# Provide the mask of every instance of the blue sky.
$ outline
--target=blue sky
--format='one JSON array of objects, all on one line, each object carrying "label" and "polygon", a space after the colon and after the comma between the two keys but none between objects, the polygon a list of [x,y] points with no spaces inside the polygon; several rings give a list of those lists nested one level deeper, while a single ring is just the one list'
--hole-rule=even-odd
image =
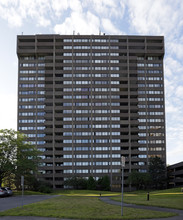
[{"label": "blue sky", "polygon": [[139,35],[161,35],[165,36],[165,47],[166,52],[164,62],[165,88],[166,112],[167,150],[167,164],[172,164],[178,162],[183,161],[183,1],[177,0],[0,0],[0,28],[1,32],[0,39],[0,98],[1,102],[0,111],[0,129],[9,128],[17,129],[17,75],[16,36],[22,34],[26,35],[31,34],[72,34],[73,32],[83,34],[99,34],[99,30],[103,33],[110,34]]}]

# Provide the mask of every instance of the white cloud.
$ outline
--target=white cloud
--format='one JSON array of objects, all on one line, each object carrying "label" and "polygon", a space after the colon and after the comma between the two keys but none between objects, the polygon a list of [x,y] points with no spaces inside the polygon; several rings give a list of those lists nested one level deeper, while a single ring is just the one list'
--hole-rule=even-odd
[{"label": "white cloud", "polygon": [[[0,99],[2,104],[3,102],[3,109],[1,106],[0,111],[0,129],[8,129],[12,128],[16,130],[17,128],[17,98],[16,94],[6,94],[6,96],[0,94]],[[5,112],[4,110],[5,108]]]},{"label": "white cloud", "polygon": [[181,162],[183,157],[182,142],[183,144],[183,128],[182,124],[180,124],[177,126],[173,125],[173,126],[170,125],[167,130],[167,143],[168,141],[167,149],[168,163],[171,164],[179,162]]},{"label": "white cloud", "polygon": [[176,94],[177,96],[182,98],[183,92],[183,86],[178,86],[176,89]]},{"label": "white cloud", "polygon": [[4,8],[2,4],[0,2],[0,17],[3,18],[3,19],[8,21],[9,25],[19,27],[22,25],[22,20],[24,17],[25,16],[17,12],[16,8],[12,7],[8,7],[10,8],[6,7]]},{"label": "white cloud", "polygon": [[77,35],[77,33],[84,34],[98,34],[99,32],[100,23],[99,18],[90,12],[88,11],[89,12],[85,13],[72,12],[70,17],[67,17],[63,23],[55,25],[54,29],[55,33],[60,34],[72,34],[74,30]]},{"label": "white cloud", "polygon": [[183,42],[177,41],[179,42],[170,42],[168,45],[168,49],[170,53],[171,55],[172,53],[172,56],[176,57],[182,61],[183,57]]},{"label": "white cloud", "polygon": [[110,18],[114,17],[115,18],[122,18],[124,14],[124,10],[125,6],[123,2],[122,1],[114,0],[84,0],[83,3],[84,6],[89,7],[90,7],[90,11],[91,10],[102,18],[103,17]]},{"label": "white cloud", "polygon": [[122,34],[122,32],[115,27],[110,19],[104,18],[102,20],[102,25],[104,29],[105,32],[107,32],[107,34],[117,34],[115,35],[119,34]]},{"label": "white cloud", "polygon": [[41,15],[38,19],[37,27],[38,26],[46,27],[49,26],[51,23],[51,21],[42,16]]},{"label": "white cloud", "polygon": [[57,17],[61,16],[62,12],[68,9],[69,5],[68,0],[60,0],[62,1],[58,0],[52,0],[52,7],[54,11],[54,13],[55,13]]},{"label": "white cloud", "polygon": [[141,0],[137,2],[138,1],[131,0],[127,0],[125,1],[129,8],[128,7],[129,13],[129,22],[138,33],[143,34],[164,35],[170,34],[169,37],[171,39],[175,37],[178,32],[178,30],[182,25],[181,21],[183,17],[182,10],[183,6],[183,2],[181,0],[181,2],[177,0],[171,1],[173,0]]},{"label": "white cloud", "polygon": [[82,6],[81,2],[78,0],[76,0],[72,1],[74,0],[69,0],[69,6],[71,10],[76,12],[81,13],[83,9]]},{"label": "white cloud", "polygon": [[[57,32],[62,33],[73,33],[70,31],[75,29],[79,32],[91,34],[99,33],[100,26],[99,16],[102,20],[102,24],[105,30],[110,33],[117,34],[121,34],[116,25],[112,24],[112,18],[122,18],[124,14],[125,7],[123,1],[113,0],[85,0],[87,1],[81,0],[42,0],[18,0],[14,1],[10,0],[8,1],[0,1],[0,17],[5,20],[13,27],[19,27],[23,25],[25,21],[30,21],[30,19],[35,22],[35,26],[48,27],[53,23],[56,27],[53,29]],[[67,17],[63,20],[62,16],[67,12]],[[62,20],[62,23],[57,24],[58,18]],[[85,25],[87,21],[89,25]],[[98,25],[95,28],[94,25]],[[69,28],[69,30],[66,29]]]},{"label": "white cloud", "polygon": [[166,106],[166,113],[173,113],[177,114],[178,110],[179,112],[178,108],[176,108],[172,103],[168,103],[170,104]]},{"label": "white cloud", "polygon": [[5,5],[1,0],[0,5],[0,16],[2,19],[7,20],[10,26],[15,27],[21,27],[26,20],[27,18],[35,20],[36,25],[45,27],[49,25],[51,23],[47,17],[48,17],[48,12],[50,12],[50,1],[48,0],[38,0],[40,1],[34,0],[15,0],[17,1],[10,0],[12,1],[8,1]]}]

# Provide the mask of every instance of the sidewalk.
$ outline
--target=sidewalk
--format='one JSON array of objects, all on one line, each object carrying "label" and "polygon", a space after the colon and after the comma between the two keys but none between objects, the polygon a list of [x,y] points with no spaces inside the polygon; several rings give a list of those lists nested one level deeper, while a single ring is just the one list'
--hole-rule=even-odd
[{"label": "sidewalk", "polygon": [[[123,203],[124,207],[140,209],[143,209],[155,211],[170,212],[178,214],[180,216],[176,216],[167,218],[159,218],[161,219],[156,218],[156,220],[183,220],[183,210],[174,209],[164,208],[157,207],[151,206],[147,206],[131,204]],[[121,202],[115,201],[110,199],[110,197],[100,197],[100,201],[101,200],[104,202],[109,204],[121,206]],[[144,220],[146,220],[145,218]]]}]

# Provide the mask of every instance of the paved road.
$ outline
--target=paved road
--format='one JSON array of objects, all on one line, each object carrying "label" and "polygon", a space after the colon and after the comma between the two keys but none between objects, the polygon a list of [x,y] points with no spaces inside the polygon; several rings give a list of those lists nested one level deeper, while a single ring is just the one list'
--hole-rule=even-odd
[{"label": "paved road", "polygon": [[[180,216],[171,217],[167,218],[155,219],[158,220],[183,220],[183,210],[172,209],[166,208],[155,207],[149,206],[138,205],[132,204],[128,204],[124,203],[124,205],[125,207],[141,209],[151,210],[155,211],[170,212],[178,214]],[[100,197],[100,199],[104,202],[114,205],[119,205],[120,207],[121,203],[122,202],[115,201],[110,199],[110,197]],[[145,218],[144,220],[146,220]]]},{"label": "paved road", "polygon": [[63,220],[65,219],[52,218],[40,217],[26,216],[7,216],[3,217],[0,217],[0,220]]}]

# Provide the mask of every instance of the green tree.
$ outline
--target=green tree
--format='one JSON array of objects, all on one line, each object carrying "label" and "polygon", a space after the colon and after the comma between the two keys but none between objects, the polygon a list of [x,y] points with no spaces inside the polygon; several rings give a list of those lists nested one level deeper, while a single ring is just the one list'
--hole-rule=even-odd
[{"label": "green tree", "polygon": [[67,186],[69,186],[75,189],[77,189],[78,185],[77,177],[75,175],[74,177],[68,178],[68,179],[64,181],[64,185]]},{"label": "green tree", "polygon": [[15,184],[18,189],[20,185],[21,176],[23,175],[25,179],[25,181],[31,177],[37,170],[39,159],[39,151],[35,148],[37,147],[33,146],[26,142],[26,136],[23,134],[19,132],[13,130],[3,129],[4,130],[0,130],[0,182],[1,184],[4,177],[8,178],[11,174],[11,176],[14,175],[15,179]]},{"label": "green tree", "polygon": [[90,176],[87,182],[87,189],[91,190],[95,190],[96,188],[96,182],[92,176]]},{"label": "green tree", "polygon": [[12,130],[0,130],[0,185],[2,182],[3,178],[10,176],[14,172],[14,168],[16,149],[16,142],[14,136],[14,131]]},{"label": "green tree", "polygon": [[75,189],[86,189],[87,187],[87,179],[79,177],[74,177],[76,176],[72,177],[68,179],[65,181],[64,180],[64,185],[67,186],[69,186]]},{"label": "green tree", "polygon": [[148,188],[149,184],[150,186],[151,178],[149,173],[141,173],[136,171],[132,171],[128,178],[128,183],[131,184],[133,185],[131,186],[135,186],[137,190],[141,189],[145,189]]},{"label": "green tree", "polygon": [[151,177],[152,181],[152,188],[159,189],[163,188],[165,187],[166,179],[166,168],[165,163],[160,159],[162,158],[160,158],[156,156],[157,157],[154,157],[150,158],[149,166],[148,167],[149,173]]},{"label": "green tree", "polygon": [[104,176],[103,177],[98,179],[97,184],[98,184],[98,188],[101,190],[106,190],[106,191],[110,190],[110,181],[109,176],[106,175]]},{"label": "green tree", "polygon": [[78,189],[87,189],[87,179],[83,178],[78,178]]}]

